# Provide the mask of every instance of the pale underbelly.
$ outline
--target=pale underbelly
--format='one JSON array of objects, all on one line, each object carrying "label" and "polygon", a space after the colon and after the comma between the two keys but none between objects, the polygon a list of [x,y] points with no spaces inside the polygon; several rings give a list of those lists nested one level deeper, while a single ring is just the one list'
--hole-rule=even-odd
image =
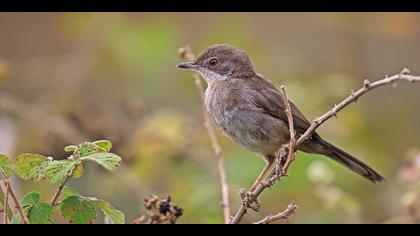
[{"label": "pale underbelly", "polygon": [[237,112],[231,113],[227,113],[223,116],[212,116],[212,120],[218,128],[222,130],[225,135],[229,137],[235,142],[246,149],[261,155],[272,155],[280,149],[282,145],[286,144],[289,140],[287,125],[283,121],[273,118],[270,116],[253,111]]}]

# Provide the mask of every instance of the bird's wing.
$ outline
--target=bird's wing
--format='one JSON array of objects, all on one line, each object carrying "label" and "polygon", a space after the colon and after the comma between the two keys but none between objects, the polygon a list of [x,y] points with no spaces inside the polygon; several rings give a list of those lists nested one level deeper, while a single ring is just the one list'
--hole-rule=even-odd
[{"label": "bird's wing", "polygon": [[[288,123],[287,116],[285,112],[286,108],[283,97],[283,95],[272,83],[267,80],[263,78],[259,78],[253,86],[247,88],[253,90],[250,94],[252,94],[252,102],[254,106],[258,109],[271,116],[284,121]],[[293,121],[295,128],[299,133],[304,132],[310,127],[310,123],[305,117],[293,103],[289,101],[293,116]]]}]

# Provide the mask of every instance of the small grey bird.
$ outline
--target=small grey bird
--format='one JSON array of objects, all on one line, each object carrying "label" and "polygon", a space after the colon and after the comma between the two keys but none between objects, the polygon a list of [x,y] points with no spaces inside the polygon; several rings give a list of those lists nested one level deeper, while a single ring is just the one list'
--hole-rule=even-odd
[{"label": "small grey bird", "polygon": [[[234,141],[245,148],[264,157],[266,161],[265,167],[251,189],[253,190],[261,183],[271,167],[275,159],[275,154],[283,145],[288,143],[290,136],[283,95],[271,82],[257,73],[247,53],[232,46],[223,44],[210,46],[199,55],[195,61],[178,64],[177,68],[185,68],[198,72],[208,84],[205,94],[205,107],[215,125]],[[346,152],[338,148],[321,138],[318,134],[314,133],[310,139],[299,147],[300,151],[325,155],[373,182],[381,181],[385,179],[370,167]],[[290,102],[297,139],[309,128],[310,123],[294,104]]]}]

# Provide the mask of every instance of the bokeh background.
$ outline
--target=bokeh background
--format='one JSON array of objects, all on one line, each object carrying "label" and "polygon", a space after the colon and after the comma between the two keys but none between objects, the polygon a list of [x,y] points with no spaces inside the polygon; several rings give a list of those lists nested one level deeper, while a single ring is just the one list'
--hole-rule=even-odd
[{"label": "bokeh background", "polygon": [[[128,223],[144,213],[143,198],[148,195],[171,195],[174,202],[186,211],[178,223],[223,223],[220,205],[220,192],[216,164],[202,121],[201,102],[190,73],[174,68],[180,61],[176,51],[187,43],[197,53],[210,44],[229,43],[245,50],[249,53],[258,71],[279,86],[286,85],[290,98],[310,119],[322,114],[361,85],[364,79],[374,80],[400,72],[405,66],[415,74],[420,74],[420,14],[410,13],[131,13],[0,13],[0,152],[13,157],[22,152],[34,152],[57,158],[65,158],[64,146],[89,140],[108,139],[114,143],[113,151],[124,158],[123,167],[111,174],[94,165],[87,166],[85,177],[71,181],[70,185],[86,196],[97,196],[110,201],[115,207],[125,211]],[[331,161],[319,156],[300,153],[290,170],[290,175],[261,196],[262,210],[258,213],[250,212],[243,221],[249,223],[285,208],[290,201],[295,201],[300,207],[297,214],[288,220],[292,223],[372,223],[393,222],[404,223],[419,222],[420,142],[420,85],[401,83],[397,85],[375,90],[347,108],[320,128],[319,132],[326,138],[369,163],[387,178],[387,182],[374,185]],[[219,139],[226,157],[226,166],[233,210],[237,209],[240,204],[237,190],[252,184],[264,164],[261,158],[237,146],[218,132]],[[13,181],[20,195],[30,190],[42,191],[44,200],[50,199],[55,187],[43,182],[29,185],[14,177]]]}]

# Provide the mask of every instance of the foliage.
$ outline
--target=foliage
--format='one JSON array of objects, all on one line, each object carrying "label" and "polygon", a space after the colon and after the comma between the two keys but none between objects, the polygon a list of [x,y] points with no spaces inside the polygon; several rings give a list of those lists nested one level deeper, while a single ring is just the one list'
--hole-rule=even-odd
[{"label": "foliage", "polygon": [[[108,218],[111,223],[120,224],[125,223],[125,217],[124,213],[114,208],[111,204],[104,200],[91,197],[84,197],[71,188],[65,186],[71,178],[80,178],[84,172],[83,163],[86,161],[91,161],[103,167],[109,171],[114,171],[121,163],[121,157],[110,152],[112,146],[111,142],[104,140],[93,142],[87,142],[74,146],[65,147],[65,151],[72,154],[67,159],[61,160],[55,160],[51,157],[46,157],[42,155],[30,153],[25,153],[21,154],[13,161],[4,155],[0,154],[0,169],[2,177],[9,178],[14,172],[17,176],[26,181],[37,182],[46,179],[50,184],[60,183],[55,194],[62,200],[56,204],[52,199],[51,203],[41,202],[41,193],[33,191],[28,193],[21,199],[20,204],[23,211],[31,224],[49,224],[54,223],[54,206],[59,209],[64,219],[71,223],[82,224],[92,223],[96,218],[97,214],[96,209],[99,208]],[[15,214],[9,222],[17,224],[22,222],[20,214]]]}]

